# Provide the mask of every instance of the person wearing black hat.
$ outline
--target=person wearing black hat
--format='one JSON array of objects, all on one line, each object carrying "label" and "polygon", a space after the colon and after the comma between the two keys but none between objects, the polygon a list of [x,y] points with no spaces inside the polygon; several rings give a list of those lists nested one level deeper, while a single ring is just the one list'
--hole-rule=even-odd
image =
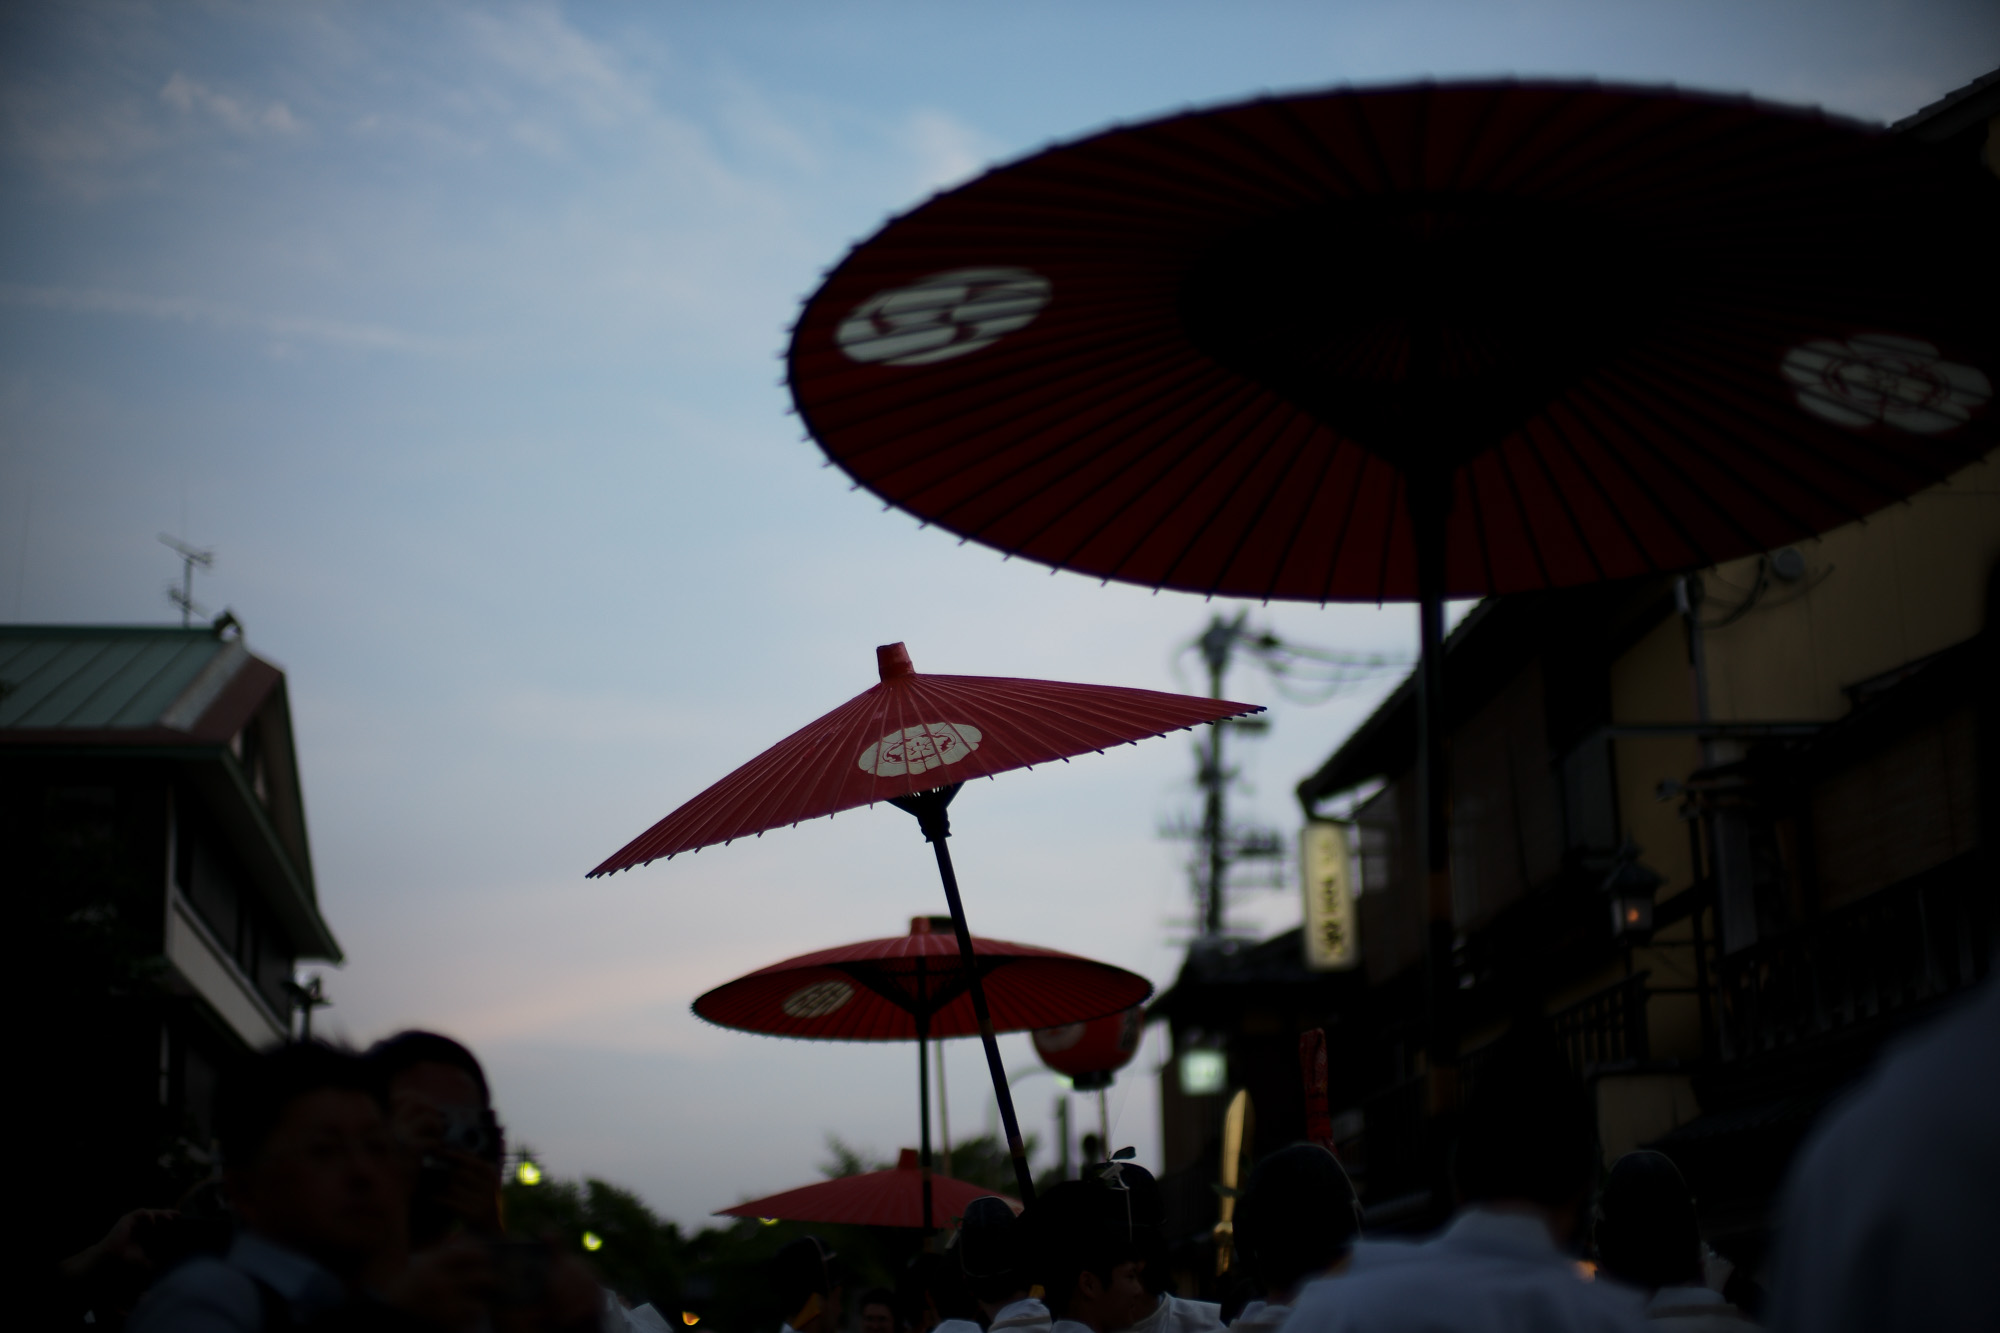
[{"label": "person wearing black hat", "polygon": [[1138,1238],[1146,1255],[1139,1277],[1150,1298],[1144,1314],[1128,1326],[1129,1333],[1219,1333],[1223,1326],[1219,1304],[1184,1298],[1170,1290],[1171,1276],[1164,1237],[1165,1209],[1158,1183],[1149,1171],[1129,1160],[1132,1150],[1128,1147],[1108,1161],[1086,1168],[1087,1175],[1100,1181],[1114,1199],[1113,1217],[1120,1212],[1115,1202],[1122,1199],[1125,1224]]},{"label": "person wearing black hat", "polygon": [[771,1262],[770,1279],[785,1311],[784,1333],[835,1333],[840,1324],[841,1292],[835,1254],[819,1237],[808,1234],[790,1242],[779,1250]]},{"label": "person wearing black hat", "polygon": [[[968,1205],[953,1245],[963,1274],[982,1315],[986,1333],[1049,1333],[1052,1319],[1048,1306],[1032,1295],[1021,1252],[1022,1225],[1011,1205],[995,1195],[975,1199]],[[980,1333],[981,1324],[955,1319],[942,1322],[933,1333]]]},{"label": "person wearing black hat", "polygon": [[1263,1298],[1251,1301],[1230,1325],[1232,1333],[1276,1333],[1289,1315],[1294,1298],[1306,1283],[1344,1268],[1359,1230],[1359,1207],[1351,1181],[1337,1159],[1317,1143],[1299,1143],[1270,1154],[1252,1170],[1239,1202],[1235,1223],[1237,1249]]},{"label": "person wearing black hat", "polygon": [[1165,1290],[1166,1270],[1162,1237],[1163,1210],[1156,1180],[1148,1172],[1124,1159],[1091,1167],[1082,1179],[1060,1183],[1039,1198],[1023,1219],[1031,1236],[1035,1270],[1056,1320],[1051,1333],[1217,1333],[1222,1328],[1217,1305],[1183,1299]]},{"label": "person wearing black hat", "polygon": [[1600,1200],[1596,1237],[1601,1270],[1609,1276],[1650,1293],[1646,1319],[1669,1333],[1756,1333],[1760,1326],[1702,1282],[1703,1257],[1694,1199],[1676,1163],[1659,1152],[1641,1151],[1626,1154],[1613,1166]]}]

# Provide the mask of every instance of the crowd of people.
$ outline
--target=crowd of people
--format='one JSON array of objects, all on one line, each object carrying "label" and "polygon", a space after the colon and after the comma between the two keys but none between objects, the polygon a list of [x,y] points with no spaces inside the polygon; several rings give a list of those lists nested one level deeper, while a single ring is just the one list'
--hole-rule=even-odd
[{"label": "crowd of people", "polygon": [[[1438,1234],[1423,1240],[1363,1237],[1363,1210],[1341,1163],[1323,1147],[1297,1143],[1258,1162],[1240,1193],[1234,1235],[1239,1296],[1226,1307],[1177,1292],[1161,1191],[1153,1175],[1130,1160],[1099,1161],[1043,1192],[1022,1212],[995,1196],[969,1205],[944,1252],[917,1255],[899,1288],[870,1288],[848,1308],[839,1257],[820,1236],[801,1236],[777,1252],[765,1277],[786,1316],[779,1333],[1288,1333],[1656,1329],[1664,1333],[1754,1333],[1759,1324],[1713,1285],[1692,1194],[1672,1159],[1642,1150],[1619,1159],[1600,1180],[1593,1123],[1584,1091],[1553,1046],[1522,1038],[1482,1065],[1463,1113],[1451,1166],[1458,1211]],[[481,1065],[463,1045],[433,1033],[404,1032],[360,1054],[309,1041],[266,1052],[235,1073],[218,1099],[219,1180],[172,1212],[135,1211],[63,1267],[37,1299],[57,1324],[119,1326],[133,1333],[264,1333],[374,1329],[427,1333],[665,1333],[671,1322],[648,1304],[628,1308],[580,1259],[545,1240],[509,1238],[500,1206],[504,1142]],[[1993,987],[1885,1065],[1802,1153],[1786,1202],[1771,1319],[1782,1330],[2000,1328],[2000,1217],[2000,990]]]}]

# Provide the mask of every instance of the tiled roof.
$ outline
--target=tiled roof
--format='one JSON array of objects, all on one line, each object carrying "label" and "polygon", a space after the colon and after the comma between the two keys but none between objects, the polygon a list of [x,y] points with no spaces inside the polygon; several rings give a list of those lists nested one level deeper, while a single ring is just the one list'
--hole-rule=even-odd
[{"label": "tiled roof", "polygon": [[251,658],[240,640],[222,638],[210,628],[55,626],[0,626],[0,730],[152,730],[189,731]]}]

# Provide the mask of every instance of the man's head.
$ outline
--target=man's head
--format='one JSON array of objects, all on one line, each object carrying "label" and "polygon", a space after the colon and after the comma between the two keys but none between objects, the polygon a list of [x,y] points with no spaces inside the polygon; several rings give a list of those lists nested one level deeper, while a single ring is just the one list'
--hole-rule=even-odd
[{"label": "man's head", "polygon": [[1154,1246],[1143,1201],[1136,1207],[1129,1191],[1110,1189],[1101,1178],[1061,1182],[1039,1196],[1022,1219],[1029,1239],[1034,1278],[1045,1288],[1045,1299],[1054,1315],[1088,1325],[1098,1333],[1115,1333],[1153,1312],[1160,1298],[1145,1281],[1147,1260]]},{"label": "man's head", "polygon": [[1506,1038],[1506,1045],[1481,1067],[1465,1110],[1454,1166],[1458,1193],[1465,1203],[1532,1205],[1545,1213],[1558,1232],[1575,1225],[1591,1178],[1594,1149],[1594,1126],[1587,1099],[1555,1043],[1530,1036]]},{"label": "man's head", "polygon": [[1359,1230],[1358,1205],[1351,1181],[1333,1154],[1316,1144],[1300,1143],[1280,1150],[1263,1159],[1251,1173],[1238,1205],[1234,1234],[1250,1272],[1273,1304],[1285,1304],[1304,1281],[1326,1272],[1346,1256]]},{"label": "man's head", "polygon": [[1694,1200],[1676,1164],[1662,1153],[1643,1151],[1626,1154],[1612,1168],[1601,1199],[1597,1235],[1598,1256],[1607,1273],[1632,1285],[1649,1289],[1698,1283],[1701,1270],[1701,1243]]},{"label": "man's head", "polygon": [[800,1333],[830,1333],[840,1323],[840,1291],[835,1252],[816,1236],[805,1235],[784,1245],[771,1260],[770,1278],[778,1296],[788,1325]]},{"label": "man's head", "polygon": [[438,1034],[413,1029],[385,1039],[371,1047],[365,1057],[377,1068],[388,1092],[392,1117],[399,1138],[422,1152],[447,1147],[497,1162],[505,1151],[492,1116],[490,1090],[478,1060],[462,1044]]},{"label": "man's head", "polygon": [[995,1195],[971,1200],[962,1219],[955,1243],[960,1267],[974,1298],[990,1317],[1000,1307],[1024,1296],[1027,1286],[1019,1271],[1021,1265],[1018,1247],[1020,1225],[1012,1207]]},{"label": "man's head", "polygon": [[253,1058],[226,1079],[218,1105],[217,1124],[229,1201],[249,1228],[312,1257],[342,1276],[353,1276],[368,1257],[399,1236],[406,1191],[386,1122],[386,1098],[374,1068],[353,1054],[314,1042],[278,1048]]},{"label": "man's head", "polygon": [[877,1287],[864,1292],[857,1303],[860,1333],[896,1333],[895,1308],[895,1294],[890,1289]]}]

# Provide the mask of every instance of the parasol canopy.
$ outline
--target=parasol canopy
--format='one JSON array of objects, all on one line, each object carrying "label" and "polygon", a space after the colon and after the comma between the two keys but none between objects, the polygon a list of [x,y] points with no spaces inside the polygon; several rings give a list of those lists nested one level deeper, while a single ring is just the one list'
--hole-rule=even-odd
[{"label": "parasol canopy", "polygon": [[848,255],[805,306],[789,352],[796,408],[829,457],[881,498],[960,535],[1055,566],[1120,581],[1220,595],[1317,601],[1418,596],[1420,525],[1437,525],[1443,595],[1466,597],[1684,569],[1782,545],[1865,515],[1936,481],[1994,448],[2000,188],[1988,173],[1851,122],[1739,100],[1589,84],[1421,85],[1266,99],[1119,128],[1003,166],[894,220]]},{"label": "parasol canopy", "polygon": [[[904,1148],[894,1168],[827,1180],[720,1210],[715,1215],[780,1219],[803,1222],[903,1228],[926,1228],[922,1178],[917,1150]],[[993,1195],[992,1189],[934,1174],[929,1176],[935,1206],[947,1219],[961,1217],[972,1200]],[[1008,1198],[1007,1203],[1018,1211],[1019,1203]]]},{"label": "parasol canopy", "polygon": [[681,806],[590,872],[594,876],[833,813],[1133,742],[1215,720],[1262,711],[1259,706],[1140,689],[997,677],[917,674],[904,644],[878,648],[879,683],[785,739]]},{"label": "parasol canopy", "polygon": [[[693,1011],[708,1022],[745,1031],[817,1040],[896,1041],[972,1036],[980,1030],[969,1000],[969,972],[950,932],[934,932],[929,917],[918,917],[909,934],[817,951],[760,969],[707,992],[694,1002]],[[1085,1022],[1142,1004],[1153,993],[1150,981],[1122,968],[1049,949],[974,936],[974,951],[996,1032],[1031,1030]]]}]

